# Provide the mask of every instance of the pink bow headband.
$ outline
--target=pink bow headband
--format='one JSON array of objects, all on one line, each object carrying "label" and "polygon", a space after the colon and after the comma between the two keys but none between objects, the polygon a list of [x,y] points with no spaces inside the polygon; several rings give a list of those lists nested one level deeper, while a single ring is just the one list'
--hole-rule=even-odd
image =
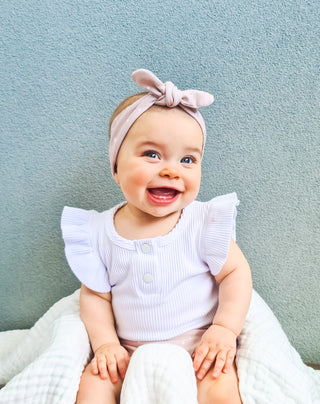
[{"label": "pink bow headband", "polygon": [[182,91],[178,89],[173,83],[169,82],[163,83],[150,71],[144,69],[140,69],[132,72],[132,78],[139,86],[148,91],[148,93],[126,108],[122,112],[117,115],[112,124],[110,130],[109,156],[112,174],[115,175],[115,165],[120,147],[130,128],[139,117],[141,115],[153,105],[166,106],[170,108],[178,106],[198,121],[203,133],[204,143],[206,139],[206,130],[204,120],[197,108],[210,105],[213,101],[213,96],[206,92],[195,90],[188,90]]}]

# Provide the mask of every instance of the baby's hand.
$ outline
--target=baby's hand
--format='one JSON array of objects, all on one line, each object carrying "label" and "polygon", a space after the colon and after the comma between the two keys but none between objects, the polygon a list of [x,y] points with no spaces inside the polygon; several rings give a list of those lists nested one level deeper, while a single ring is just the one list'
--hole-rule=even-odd
[{"label": "baby's hand", "polygon": [[217,325],[211,325],[203,335],[200,343],[193,353],[193,366],[199,380],[202,380],[214,362],[214,366],[212,376],[214,378],[218,378],[222,372],[227,373],[231,367],[236,353],[236,341],[237,337],[235,333],[225,327]]},{"label": "baby's hand", "polygon": [[92,373],[96,375],[100,374],[101,379],[107,379],[109,376],[112,383],[116,383],[118,380],[118,371],[121,378],[124,379],[126,372],[130,359],[129,355],[126,349],[122,347],[119,343],[109,343],[101,346],[96,350],[94,357],[91,362]]}]

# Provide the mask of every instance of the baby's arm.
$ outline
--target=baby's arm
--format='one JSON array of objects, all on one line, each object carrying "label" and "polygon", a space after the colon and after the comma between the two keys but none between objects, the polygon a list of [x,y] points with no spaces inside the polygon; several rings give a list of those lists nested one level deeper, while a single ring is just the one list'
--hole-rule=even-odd
[{"label": "baby's arm", "polygon": [[213,321],[213,324],[204,334],[199,345],[194,352],[194,368],[199,379],[203,378],[214,362],[213,377],[218,377],[222,371],[226,373],[231,368],[236,352],[236,340],[242,329],[251,299],[252,283],[250,268],[244,256],[239,248],[233,240],[231,240],[227,260],[219,273],[215,278],[219,285],[219,301],[218,308]]},{"label": "baby's arm", "polygon": [[114,319],[111,302],[111,293],[101,293],[95,292],[82,285],[80,295],[80,311],[81,317],[86,327],[94,354],[91,364],[93,373],[97,375],[100,373],[101,379],[107,379],[109,374],[111,382],[115,384],[118,380],[118,371],[123,380],[129,363],[129,354],[120,344],[118,337],[115,330]]}]

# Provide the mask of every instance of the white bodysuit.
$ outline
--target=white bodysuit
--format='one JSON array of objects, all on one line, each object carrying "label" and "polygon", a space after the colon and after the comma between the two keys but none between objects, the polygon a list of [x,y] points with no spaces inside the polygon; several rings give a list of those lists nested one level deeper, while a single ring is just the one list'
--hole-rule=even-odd
[{"label": "white bodysuit", "polygon": [[166,235],[149,239],[127,240],[118,235],[114,226],[114,215],[121,205],[101,213],[68,207],[64,207],[61,223],[67,260],[72,270],[81,282],[89,288],[98,292],[111,292],[117,333],[120,338],[136,341],[158,341],[170,339],[187,331],[207,325],[211,323],[218,304],[218,286],[213,276],[218,274],[226,260],[231,238],[235,239],[235,229],[236,207],[239,203],[236,193],[216,197],[208,202],[195,201],[184,209],[179,221],[172,231]]}]

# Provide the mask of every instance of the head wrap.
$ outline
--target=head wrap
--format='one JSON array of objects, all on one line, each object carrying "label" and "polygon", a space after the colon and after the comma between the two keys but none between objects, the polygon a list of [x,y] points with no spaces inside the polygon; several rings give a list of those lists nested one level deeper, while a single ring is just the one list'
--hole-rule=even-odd
[{"label": "head wrap", "polygon": [[112,174],[115,175],[115,166],[119,150],[124,139],[130,128],[139,117],[141,115],[153,105],[165,106],[171,108],[178,106],[198,121],[203,133],[204,143],[206,138],[206,130],[204,120],[197,108],[210,105],[213,101],[213,96],[206,92],[195,90],[188,90],[182,91],[177,88],[173,83],[169,82],[163,83],[151,72],[145,69],[140,69],[132,72],[132,79],[140,86],[149,93],[142,97],[119,113],[113,121],[110,130],[109,156]]}]

